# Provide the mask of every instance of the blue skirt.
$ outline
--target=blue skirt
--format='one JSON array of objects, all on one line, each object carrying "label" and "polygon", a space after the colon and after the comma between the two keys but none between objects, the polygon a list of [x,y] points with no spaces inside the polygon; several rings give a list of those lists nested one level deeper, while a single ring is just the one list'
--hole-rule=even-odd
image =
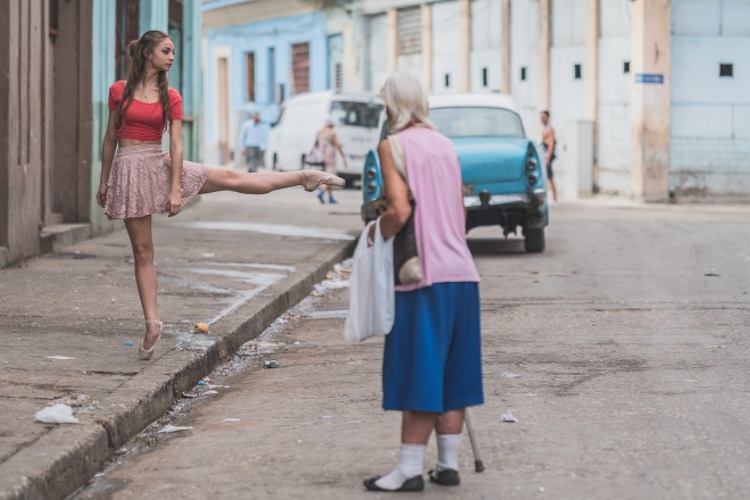
[{"label": "blue skirt", "polygon": [[396,312],[393,330],[386,336],[383,366],[383,408],[387,410],[406,410],[441,413],[483,403],[481,354],[479,283],[469,282],[453,283],[441,283],[412,291],[396,293]]}]

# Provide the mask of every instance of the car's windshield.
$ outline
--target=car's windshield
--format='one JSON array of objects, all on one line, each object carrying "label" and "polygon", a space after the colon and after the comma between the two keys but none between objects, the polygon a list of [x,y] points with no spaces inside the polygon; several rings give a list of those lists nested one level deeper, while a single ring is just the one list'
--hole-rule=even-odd
[{"label": "car's windshield", "polygon": [[524,137],[523,127],[519,116],[513,111],[499,108],[479,107],[447,107],[431,109],[429,118],[436,124],[439,132],[451,138],[468,137],[503,136]]},{"label": "car's windshield", "polygon": [[379,123],[379,118],[384,106],[382,104],[370,102],[344,101],[337,100],[332,102],[330,114],[336,125],[376,128]]}]

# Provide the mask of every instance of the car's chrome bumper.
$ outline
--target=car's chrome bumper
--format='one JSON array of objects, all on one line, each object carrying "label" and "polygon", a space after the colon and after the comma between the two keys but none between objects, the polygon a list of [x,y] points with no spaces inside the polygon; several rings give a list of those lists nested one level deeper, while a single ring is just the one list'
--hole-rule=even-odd
[{"label": "car's chrome bumper", "polygon": [[480,193],[479,195],[464,196],[464,206],[468,209],[495,208],[507,206],[528,206],[537,207],[543,205],[546,199],[546,191],[543,189],[537,189],[530,193],[523,193],[496,195],[492,195]]}]

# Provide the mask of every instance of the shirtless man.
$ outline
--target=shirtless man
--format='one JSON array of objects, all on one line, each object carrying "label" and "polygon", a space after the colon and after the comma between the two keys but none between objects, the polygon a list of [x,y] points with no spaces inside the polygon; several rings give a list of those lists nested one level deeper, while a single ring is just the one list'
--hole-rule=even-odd
[{"label": "shirtless man", "polygon": [[557,204],[557,195],[552,166],[552,163],[556,157],[555,153],[556,141],[555,129],[549,124],[549,112],[545,110],[540,113],[541,122],[544,126],[542,139],[542,143],[544,147],[544,163],[546,167],[548,181],[553,197],[553,204]]}]

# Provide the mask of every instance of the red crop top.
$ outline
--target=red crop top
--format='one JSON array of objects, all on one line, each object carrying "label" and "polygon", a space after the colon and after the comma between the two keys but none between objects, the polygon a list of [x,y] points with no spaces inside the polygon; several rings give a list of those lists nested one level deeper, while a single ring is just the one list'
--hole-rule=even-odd
[{"label": "red crop top", "polygon": [[[145,103],[134,98],[124,116],[124,124],[122,129],[116,133],[118,137],[144,141],[160,141],[162,137],[162,107],[159,101],[152,103]],[[183,114],[183,99],[177,90],[169,88],[170,120],[182,120]],[[126,82],[122,80],[116,82],[109,87],[108,109],[115,111],[122,99]]]}]

